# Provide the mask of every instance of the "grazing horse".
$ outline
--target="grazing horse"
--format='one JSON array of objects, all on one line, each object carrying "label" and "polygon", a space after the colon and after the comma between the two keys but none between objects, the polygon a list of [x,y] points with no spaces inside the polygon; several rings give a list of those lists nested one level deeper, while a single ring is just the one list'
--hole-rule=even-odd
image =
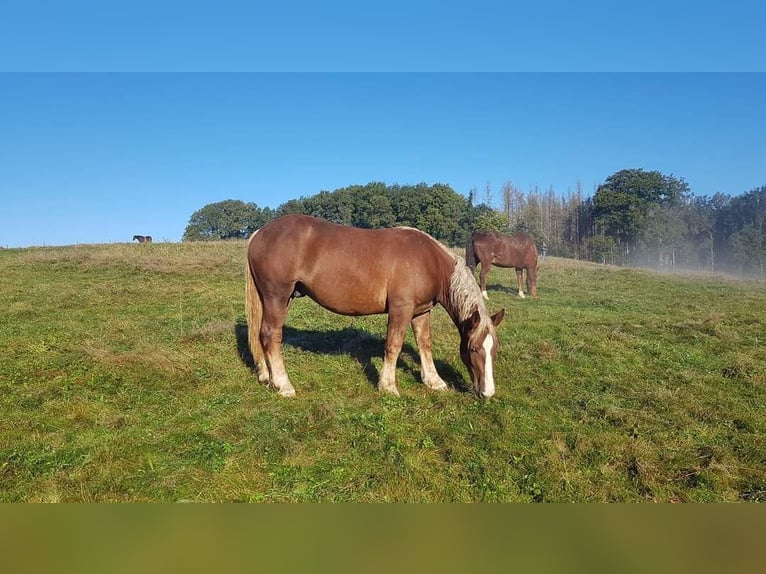
[{"label": "grazing horse", "polygon": [[502,267],[514,267],[516,272],[519,297],[524,298],[522,283],[523,270],[526,270],[526,278],[527,290],[532,297],[537,297],[537,280],[538,258],[536,246],[531,236],[525,232],[510,236],[493,231],[474,231],[468,241],[465,256],[466,264],[473,274],[477,265],[481,263],[480,278],[480,287],[483,297],[488,299],[486,287],[486,280],[492,264]]},{"label": "grazing horse", "polygon": [[140,244],[141,243],[152,243],[152,236],[134,235],[132,240],[138,240]]},{"label": "grazing horse", "polygon": [[474,279],[463,262],[443,245],[425,233],[412,228],[362,229],[343,226],[305,215],[290,214],[273,220],[251,235],[248,244],[246,275],[246,300],[249,348],[257,365],[259,381],[270,382],[282,396],[293,396],[295,392],[286,372],[281,352],[283,326],[290,304],[295,297],[307,295],[321,306],[339,314],[356,316],[389,313],[383,365],[378,384],[378,389],[398,395],[395,369],[408,325],[412,326],[420,356],[423,383],[433,389],[442,390],[448,387],[437,372],[432,358],[430,311],[438,303],[444,307],[459,331],[461,357],[470,373],[475,392],[486,399],[495,393],[493,370],[498,346],[496,330],[504,315],[504,309],[490,317]]}]

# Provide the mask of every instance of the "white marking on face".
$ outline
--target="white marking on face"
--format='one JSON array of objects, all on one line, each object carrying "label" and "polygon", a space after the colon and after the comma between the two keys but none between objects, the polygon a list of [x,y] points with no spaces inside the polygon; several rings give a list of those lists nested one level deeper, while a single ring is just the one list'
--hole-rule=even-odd
[{"label": "white marking on face", "polygon": [[494,341],[490,333],[488,334],[484,341],[483,346],[485,352],[484,387],[482,394],[485,398],[489,398],[495,394],[495,388],[493,374],[492,356],[491,352],[494,344]]}]

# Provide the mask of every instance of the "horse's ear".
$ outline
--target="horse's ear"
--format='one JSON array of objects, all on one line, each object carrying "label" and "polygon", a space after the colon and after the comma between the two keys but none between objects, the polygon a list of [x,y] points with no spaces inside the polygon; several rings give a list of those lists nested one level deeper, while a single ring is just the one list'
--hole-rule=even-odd
[{"label": "horse's ear", "polygon": [[465,323],[469,331],[471,331],[479,324],[481,317],[479,312],[477,308],[466,320]]},{"label": "horse's ear", "polygon": [[502,321],[504,317],[505,311],[505,309],[501,309],[501,310],[491,317],[491,319],[495,327],[498,327]]}]

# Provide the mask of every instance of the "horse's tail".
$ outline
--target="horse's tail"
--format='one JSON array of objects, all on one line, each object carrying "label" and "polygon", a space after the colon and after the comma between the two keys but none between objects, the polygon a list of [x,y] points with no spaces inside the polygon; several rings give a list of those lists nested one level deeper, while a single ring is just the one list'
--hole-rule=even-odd
[{"label": "horse's tail", "polygon": [[475,271],[476,265],[476,259],[474,250],[473,239],[473,232],[469,237],[466,247],[465,254],[465,261],[472,273]]},{"label": "horse's tail", "polygon": [[[260,295],[250,267],[249,257],[246,262],[246,311],[248,338],[248,346],[259,371],[259,380],[263,377],[268,378],[268,372],[263,372],[266,364],[264,350],[260,340],[260,331],[263,315],[263,307]],[[248,242],[248,246],[255,234],[255,232]]]}]

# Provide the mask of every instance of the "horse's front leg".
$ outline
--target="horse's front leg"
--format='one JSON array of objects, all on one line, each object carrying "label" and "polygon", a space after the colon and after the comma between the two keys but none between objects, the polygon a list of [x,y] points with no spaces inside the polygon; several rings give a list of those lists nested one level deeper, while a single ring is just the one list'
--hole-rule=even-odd
[{"label": "horse's front leg", "polygon": [[515,270],[517,279],[518,293],[520,298],[524,299],[525,297],[522,286],[523,284],[523,268],[516,268]]},{"label": "horse's front leg", "polygon": [[433,360],[432,353],[432,343],[430,319],[430,312],[429,312],[413,318],[411,323],[420,355],[421,367],[421,374],[424,384],[430,388],[436,390],[446,390],[447,386],[436,370]]},{"label": "horse's front leg", "polygon": [[390,308],[383,366],[379,380],[378,389],[399,396],[399,392],[396,383],[396,365],[403,343],[406,329],[412,315],[411,310],[404,311],[400,309]]}]

